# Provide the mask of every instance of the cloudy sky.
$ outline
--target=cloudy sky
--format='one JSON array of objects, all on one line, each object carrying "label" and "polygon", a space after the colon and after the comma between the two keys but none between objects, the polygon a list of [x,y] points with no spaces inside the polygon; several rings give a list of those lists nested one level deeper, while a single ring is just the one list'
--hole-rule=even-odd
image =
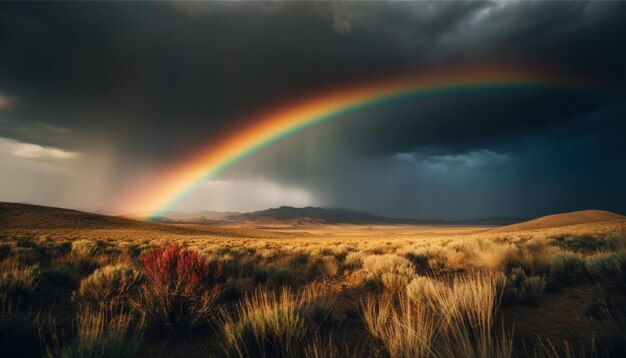
[{"label": "cloudy sky", "polygon": [[181,211],[213,210],[248,211],[283,205],[341,207],[400,217],[457,219],[497,216],[534,217],[550,213],[592,208],[626,212],[626,2],[474,2],[279,2],[216,2],[0,3],[0,200],[96,210],[121,210],[119,197],[140,180],[152,181],[174,164],[255,122],[255,115],[311,94],[358,80],[475,66],[521,66],[586,78],[591,88],[524,88],[448,94],[403,100],[350,115],[283,140],[240,162],[217,177],[203,183],[171,209]]}]

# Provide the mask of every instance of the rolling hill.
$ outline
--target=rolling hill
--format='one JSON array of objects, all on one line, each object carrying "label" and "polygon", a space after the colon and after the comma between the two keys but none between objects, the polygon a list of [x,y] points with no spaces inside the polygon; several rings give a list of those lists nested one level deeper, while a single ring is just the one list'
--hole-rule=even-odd
[{"label": "rolling hill", "polygon": [[298,208],[287,206],[246,213],[241,213],[223,216],[223,220],[230,222],[246,223],[252,225],[291,225],[295,226],[304,225],[341,224],[368,225],[391,225],[395,224],[414,225],[447,225],[480,226],[496,226],[507,225],[524,221],[520,219],[503,217],[457,221],[418,219],[396,218],[389,217],[339,208],[330,208],[310,207]]},{"label": "rolling hill", "polygon": [[143,222],[121,217],[96,214],[74,210],[28,204],[0,202],[0,226],[8,228],[21,229],[52,229],[78,227],[86,229],[91,228],[126,228],[149,227],[151,223]]},{"label": "rolling hill", "polygon": [[550,215],[519,223],[501,227],[491,230],[491,232],[518,232],[544,230],[550,230],[569,229],[573,230],[583,228],[581,227],[593,228],[595,227],[600,228],[604,226],[615,226],[618,232],[622,227],[626,230],[626,217],[609,211],[599,210],[584,210],[572,212]]},{"label": "rolling hill", "polygon": [[389,218],[372,214],[353,211],[352,210],[342,209],[311,207],[298,208],[286,206],[264,210],[226,216],[225,220],[237,222],[250,222],[293,221],[301,220],[307,223],[328,224],[359,224],[392,223],[401,222],[402,219]]},{"label": "rolling hill", "polygon": [[501,226],[521,222],[521,219],[503,217],[457,221],[393,218],[345,209],[312,207],[296,208],[287,206],[246,213],[228,213],[206,212],[188,214],[172,213],[150,222],[132,219],[127,217],[98,214],[76,210],[18,203],[0,202],[0,226],[16,229],[66,229],[70,228],[93,229],[133,229],[171,231],[205,230],[213,226],[244,226],[262,228],[285,228],[308,227],[339,224],[366,225],[422,225],[441,226],[446,225],[469,226]]},{"label": "rolling hill", "polygon": [[[66,209],[26,204],[0,202],[0,228],[10,230],[109,230],[148,231],[189,235],[213,235],[229,237],[267,237],[270,231],[258,229],[313,227],[340,224],[363,225],[410,225],[433,226],[499,226],[490,230],[491,233],[506,233],[539,231],[554,232],[566,230],[573,232],[586,231],[603,231],[607,229],[613,231],[626,232],[626,217],[612,212],[600,210],[587,210],[550,215],[523,222],[510,218],[498,218],[457,221],[405,219],[392,218],[344,209],[331,209],[315,207],[295,208],[286,206],[248,213],[231,213],[219,221],[204,219],[192,222],[182,221],[149,222],[116,216],[110,216]],[[280,235],[279,231],[271,234]]]},{"label": "rolling hill", "polygon": [[164,234],[196,236],[196,235],[244,238],[256,238],[279,237],[286,236],[282,233],[260,230],[249,227],[227,226],[215,226],[203,224],[185,223],[167,223],[143,221],[120,217],[97,214],[68,209],[27,204],[0,202],[0,234],[30,233],[34,235],[40,233],[55,233],[72,231],[78,233],[82,233],[110,231],[136,233],[139,237],[145,233],[149,235],[153,233]]}]

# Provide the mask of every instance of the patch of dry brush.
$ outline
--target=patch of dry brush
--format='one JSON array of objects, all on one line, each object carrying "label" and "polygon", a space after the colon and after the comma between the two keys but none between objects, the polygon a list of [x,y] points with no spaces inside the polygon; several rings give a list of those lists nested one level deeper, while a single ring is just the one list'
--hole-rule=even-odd
[{"label": "patch of dry brush", "polygon": [[[11,352],[36,350],[50,356],[132,356],[181,337],[183,342],[192,341],[219,356],[284,356],[329,357],[352,356],[429,357],[504,357],[528,353],[513,351],[517,338],[499,313],[511,306],[524,305],[527,310],[540,307],[547,294],[585,285],[620,292],[626,287],[626,238],[619,235],[562,235],[486,234],[475,228],[456,228],[358,227],[324,228],[310,232],[255,233],[258,237],[187,234],[182,228],[165,232],[149,231],[149,225],[139,231],[115,229],[72,232],[59,228],[44,234],[39,230],[13,232],[0,244],[0,294],[3,306],[0,316],[0,338],[4,348]],[[613,315],[625,311],[618,305],[605,310]],[[535,344],[539,357],[550,343]]]}]

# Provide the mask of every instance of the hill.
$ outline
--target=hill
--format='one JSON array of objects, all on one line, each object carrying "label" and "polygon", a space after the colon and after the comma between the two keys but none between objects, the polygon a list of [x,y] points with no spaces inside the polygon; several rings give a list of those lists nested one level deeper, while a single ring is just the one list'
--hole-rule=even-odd
[{"label": "hill", "polygon": [[392,223],[401,222],[402,219],[389,218],[372,214],[343,209],[311,207],[297,208],[286,206],[241,214],[228,215],[224,219],[229,221],[240,222],[244,221],[251,222],[272,222],[281,221],[298,222],[298,220],[308,223],[323,224],[363,224],[386,223]]},{"label": "hill", "polygon": [[75,210],[19,203],[0,202],[0,228],[13,232],[17,230],[34,232],[75,231],[93,232],[105,230],[153,232],[163,234],[192,235],[206,235],[230,237],[255,237],[282,236],[281,232],[273,232],[260,229],[311,228],[337,224],[368,225],[474,226],[499,226],[521,221],[516,219],[504,218],[482,219],[461,221],[424,220],[392,218],[344,209],[331,209],[315,207],[295,208],[286,206],[248,213],[217,213],[211,212],[209,216],[183,216],[176,218],[163,217],[155,221],[143,221],[121,216],[106,215]]},{"label": "hill", "polygon": [[607,226],[607,225],[621,227],[626,224],[626,217],[612,212],[600,210],[585,210],[572,212],[550,215],[527,221],[498,228],[491,230],[491,232],[511,232],[534,231],[538,230],[573,229],[580,228],[584,226],[589,228]]},{"label": "hill", "polygon": [[498,217],[500,218],[492,218],[456,221],[449,221],[434,219],[430,220],[426,219],[418,219],[396,218],[389,217],[339,208],[329,208],[311,207],[298,208],[287,206],[246,213],[240,213],[224,216],[223,220],[230,222],[244,223],[255,226],[259,225],[264,226],[283,226],[287,225],[296,226],[305,226],[329,224],[380,225],[392,225],[396,224],[413,225],[452,225],[475,226],[498,226],[507,225],[520,222],[521,219]]},{"label": "hill", "polygon": [[133,228],[147,226],[151,224],[126,218],[120,217],[89,213],[75,210],[19,203],[14,203],[0,202],[0,226],[7,228],[22,229],[52,229],[78,227],[86,229],[91,228]]},{"label": "hill", "polygon": [[[214,235],[230,237],[267,237],[268,232],[251,228],[283,228],[312,227],[330,224],[375,225],[395,225],[462,226],[500,226],[489,231],[491,233],[505,233],[535,231],[543,231],[554,232],[566,230],[573,232],[586,231],[613,231],[626,232],[626,216],[604,210],[587,210],[550,215],[523,222],[512,218],[496,218],[459,221],[427,220],[392,218],[344,209],[331,209],[315,207],[295,208],[286,206],[248,213],[231,213],[223,217],[221,221],[214,221],[206,218],[190,221],[176,221],[148,222],[123,217],[102,215],[75,210],[17,203],[0,202],[0,228],[14,230],[22,229],[37,230],[134,230],[194,235]],[[206,225],[216,223],[222,225]]]},{"label": "hill", "polygon": [[52,207],[17,203],[0,202],[0,229],[8,234],[25,233],[65,234],[69,231],[84,234],[106,231],[129,232],[141,232],[149,234],[198,235],[245,238],[283,237],[283,233],[258,230],[247,227],[225,226],[214,226],[202,224],[182,223],[164,223],[135,220],[128,218],[90,213],[75,210]]}]

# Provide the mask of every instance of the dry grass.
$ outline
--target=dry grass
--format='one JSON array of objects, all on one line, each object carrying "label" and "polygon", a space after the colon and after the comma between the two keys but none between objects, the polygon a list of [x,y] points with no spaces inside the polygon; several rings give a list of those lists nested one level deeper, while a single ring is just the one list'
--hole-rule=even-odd
[{"label": "dry grass", "polygon": [[472,275],[455,277],[452,284],[448,290],[437,290],[437,298],[438,306],[444,313],[444,332],[441,338],[444,343],[438,348],[437,356],[446,357],[512,357],[512,346],[511,337],[505,333],[497,334],[494,330],[495,317],[499,306],[500,297],[494,276],[474,272]]},{"label": "dry grass", "polygon": [[398,296],[388,293],[368,296],[363,302],[362,307],[363,319],[368,330],[372,336],[380,340],[391,357],[422,357],[431,356],[433,341],[439,328],[439,320],[429,305],[414,301],[406,295],[402,294]]},{"label": "dry grass", "polygon": [[384,288],[392,292],[397,292],[404,289],[409,282],[416,277],[416,268],[408,259],[392,254],[384,255],[371,255],[364,258],[362,268],[360,272],[363,278],[363,283],[368,287],[372,289]]},{"label": "dry grass", "polygon": [[0,296],[4,296],[26,300],[30,299],[38,288],[40,276],[40,270],[38,265],[32,265],[34,266],[22,267],[14,267],[3,271],[0,275]]},{"label": "dry grass", "polygon": [[[141,325],[142,321],[137,322],[131,313],[117,310],[116,308],[101,306],[96,309],[89,307],[83,307],[79,312],[76,319],[77,331],[75,340],[61,349],[60,355],[66,357],[133,357],[137,356],[138,350],[138,341],[142,327]],[[60,354],[51,352],[52,357]],[[133,324],[137,325],[133,329]]]},{"label": "dry grass", "polygon": [[395,294],[387,293],[369,296],[363,301],[362,308],[363,318],[370,333],[382,342],[391,357],[510,357],[512,353],[511,336],[496,337],[493,331],[494,322],[499,302],[499,295],[494,276],[481,273],[473,273],[453,278],[451,284],[423,277],[412,281],[406,292]]},{"label": "dry grass", "polygon": [[[51,351],[76,355],[126,354],[116,349],[139,342],[141,349],[160,352],[161,345],[171,344],[143,333],[164,330],[168,337],[182,334],[182,347],[204,347],[194,355],[271,356],[302,356],[485,357],[510,356],[519,331],[510,329],[521,316],[507,316],[507,310],[521,308],[540,312],[556,298],[574,300],[577,287],[597,291],[595,299],[610,308],[601,320],[624,320],[626,309],[622,299],[626,266],[626,237],[620,220],[609,222],[597,221],[586,228],[578,224],[526,231],[498,231],[487,227],[325,226],[268,231],[255,228],[139,223],[124,219],[86,216],[78,211],[56,223],[44,223],[50,209],[28,214],[3,230],[0,251],[0,288],[7,302],[27,302],[26,306],[13,304],[12,315],[5,315],[7,342],[15,339],[12,328],[17,317],[30,317],[33,307],[54,320],[63,334]],[[176,244],[198,254],[190,268],[200,273],[209,265],[221,264],[221,276],[207,277],[164,268],[168,265],[144,266],[144,259],[152,250]],[[557,334],[554,343],[570,336],[544,324],[530,329],[532,336]],[[595,319],[559,312],[558,319],[581,327]],[[546,352],[536,341],[526,352],[515,345],[515,354]],[[570,306],[596,304],[584,296]],[[498,316],[501,294],[506,305],[503,316]],[[22,336],[27,337],[36,326],[27,325]],[[155,272],[162,272],[162,279],[155,279]],[[563,285],[560,292],[553,284]]]},{"label": "dry grass", "polygon": [[223,316],[220,324],[225,350],[228,355],[243,357],[291,357],[303,355],[303,349],[308,350],[308,354],[314,355],[331,352],[335,349],[332,345],[329,347],[315,341],[306,346],[308,336],[315,335],[330,315],[332,310],[332,305],[328,298],[321,295],[324,291],[310,287],[297,294],[285,287],[277,292],[264,289],[259,289],[248,295],[236,306],[233,314],[223,310]]},{"label": "dry grass", "polygon": [[122,265],[112,265],[103,267],[98,269],[91,275],[83,279],[80,283],[79,289],[73,293],[72,298],[79,302],[89,303],[95,305],[110,305],[127,304],[136,297],[139,287],[143,280],[143,274],[135,268]]},{"label": "dry grass", "polygon": [[304,352],[303,356],[307,358],[342,358],[363,357],[369,355],[359,347],[353,348],[349,347],[345,342],[343,344],[339,344],[333,340],[332,332],[325,337],[316,334],[312,339],[309,339],[304,348]]}]

